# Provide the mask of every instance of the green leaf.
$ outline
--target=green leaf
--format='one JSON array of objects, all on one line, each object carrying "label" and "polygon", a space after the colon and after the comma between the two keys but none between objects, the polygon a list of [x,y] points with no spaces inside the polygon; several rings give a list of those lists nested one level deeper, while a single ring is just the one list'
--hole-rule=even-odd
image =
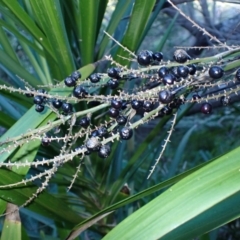
[{"label": "green leaf", "polygon": [[[140,44],[140,41],[142,37],[152,11],[156,0],[136,0],[133,9],[129,23],[128,28],[124,37],[121,44],[125,47],[129,49],[131,51],[136,51]],[[129,53],[124,50],[125,49],[119,48],[117,55],[115,60],[125,66],[125,65],[129,65],[129,61],[125,59],[121,58],[122,57],[129,57]]]},{"label": "green leaf", "polygon": [[10,128],[15,122],[15,120],[7,114],[3,113],[5,112],[0,111],[0,125],[6,128]]},{"label": "green leaf", "polygon": [[237,206],[240,200],[240,166],[239,161],[240,147],[229,153],[220,157],[219,158],[196,171],[177,183],[159,196],[127,218],[111,231],[104,239],[119,239],[119,236],[124,239],[159,239],[163,240],[172,239],[191,239],[203,233],[220,226],[240,216],[240,209],[232,206]]},{"label": "green leaf", "polygon": [[63,19],[60,3],[58,0],[46,1],[42,1],[34,0],[30,2],[38,24],[42,27],[42,28],[50,44],[55,57],[59,66],[59,72],[61,72],[61,76],[62,78],[71,73],[75,68],[75,67],[69,44],[64,24]]},{"label": "green leaf", "polygon": [[0,51],[0,60],[1,64],[3,64],[6,68],[12,72],[13,72],[21,78],[23,79],[33,86],[35,86],[40,83],[39,82],[35,77],[22,67],[19,63],[15,61],[6,54],[1,48]]},{"label": "green leaf", "polygon": [[80,37],[81,41],[80,42],[80,47],[82,60],[82,64],[84,65],[90,63],[94,61],[94,51],[97,34],[97,27],[98,13],[99,1],[93,0],[83,1],[79,0],[78,3],[79,4],[78,9],[79,10],[78,15],[75,16],[75,21],[81,21],[78,25],[78,33]]},{"label": "green leaf", "polygon": [[1,1],[5,4],[7,8],[1,7],[1,11],[8,16],[13,19],[13,20],[16,24],[20,24],[23,28],[28,30],[28,32],[32,34],[34,37],[34,39],[40,43],[52,57],[54,60],[54,55],[47,39],[43,33],[37,26],[29,15],[24,10],[19,4],[17,1],[12,1],[10,2],[6,0]]},{"label": "green leaf", "polygon": [[[69,208],[67,204],[59,198],[53,196],[44,191],[28,206],[28,209],[41,214],[47,217],[51,218],[59,223],[63,221],[71,227],[71,223],[76,223],[83,220],[76,212]],[[4,189],[0,189],[0,198],[8,202],[10,202],[19,206],[25,203],[33,193],[36,193],[38,187],[34,186],[32,183],[26,186]],[[0,181],[0,185],[5,185],[10,184],[21,181],[22,177],[15,173],[4,169],[0,169],[0,174],[1,176]]]},{"label": "green leaf", "polygon": [[[129,7],[132,2],[132,0],[119,0],[113,13],[109,23],[105,31],[109,34],[112,35],[114,35],[113,34],[120,22],[123,16],[123,15]],[[107,46],[109,42],[109,37],[105,34],[104,34],[101,41],[99,45],[99,51],[97,57],[98,59],[102,58],[104,53],[105,53]]]}]

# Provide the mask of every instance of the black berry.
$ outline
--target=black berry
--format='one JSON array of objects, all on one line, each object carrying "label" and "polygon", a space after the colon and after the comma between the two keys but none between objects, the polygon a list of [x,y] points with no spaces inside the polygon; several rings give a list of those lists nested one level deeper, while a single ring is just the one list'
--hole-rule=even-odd
[{"label": "black berry", "polygon": [[98,152],[99,157],[103,158],[107,158],[110,154],[111,151],[110,146],[106,145],[102,145],[104,146],[101,146]]},{"label": "black berry", "polygon": [[111,87],[109,88],[112,89],[116,89],[119,85],[119,84],[118,80],[111,79],[107,82],[107,86]]},{"label": "black berry", "polygon": [[113,99],[111,102],[111,106],[116,109],[121,109],[122,107],[122,101],[121,100]]},{"label": "black berry", "polygon": [[174,81],[176,81],[176,77],[172,74],[170,73],[164,76],[162,81],[164,85],[170,85],[174,84]]},{"label": "black berry", "polygon": [[153,56],[153,60],[160,62],[163,58],[163,56],[162,52],[155,52],[154,54],[153,52],[152,58]]},{"label": "black berry", "polygon": [[189,73],[190,75],[194,75],[195,74],[197,69],[195,64],[190,64],[188,65]]},{"label": "black berry", "polygon": [[98,139],[99,138],[93,137],[92,137],[88,139],[86,143],[86,146],[89,151],[98,151],[100,148],[101,144]]},{"label": "black berry", "polygon": [[78,120],[76,125],[80,125],[81,127],[86,128],[90,125],[90,118],[88,117],[85,117],[81,118],[79,121]]},{"label": "black berry", "polygon": [[65,114],[68,114],[73,112],[73,108],[72,104],[68,103],[63,103],[62,105],[62,109]]},{"label": "black berry", "polygon": [[76,81],[69,76],[70,77],[65,78],[64,82],[67,87],[72,87],[76,85]]},{"label": "black berry", "polygon": [[86,97],[87,93],[88,94],[86,90],[80,85],[76,86],[73,90],[73,95],[77,98],[82,98]]},{"label": "black berry", "polygon": [[102,126],[100,127],[99,127],[97,131],[98,131],[98,136],[101,137],[107,137],[108,135],[108,131],[106,127]]},{"label": "black berry", "polygon": [[212,66],[211,68],[210,66],[209,72],[209,76],[214,79],[218,79],[222,77],[224,73],[223,69],[221,67],[217,66]]},{"label": "black berry", "polygon": [[77,71],[76,71],[72,73],[71,76],[72,80],[76,81],[75,82],[79,79],[81,78],[81,73]]},{"label": "black berry", "polygon": [[110,108],[108,112],[109,116],[113,118],[116,118],[119,114],[119,110],[114,108]]},{"label": "black berry", "polygon": [[140,65],[145,66],[147,66],[151,64],[153,60],[153,54],[152,52],[147,50],[143,50],[142,52],[141,50],[137,56],[137,61]]},{"label": "black berry", "polygon": [[121,70],[119,68],[113,67],[114,68],[109,68],[107,71],[109,77],[116,79],[120,79],[121,78],[120,75]]},{"label": "black berry", "polygon": [[91,74],[89,78],[92,83],[96,83],[100,81],[101,80],[101,76],[97,73],[93,73],[95,74]]},{"label": "black berry", "polygon": [[170,91],[166,90],[161,90],[163,91],[160,91],[158,95],[159,97],[159,101],[164,104],[170,103],[173,99],[174,95],[173,94],[172,95]]},{"label": "black berry", "polygon": [[48,137],[43,137],[41,141],[42,146],[44,146],[45,147],[50,145],[51,141]]},{"label": "black berry", "polygon": [[123,115],[119,115],[116,119],[116,120],[119,126],[120,125],[125,125],[127,122],[127,118]]},{"label": "black berry", "polygon": [[131,103],[132,108],[136,110],[141,109],[139,108],[143,107],[143,101],[137,100],[132,100]]},{"label": "black berry", "polygon": [[179,49],[175,51],[174,54],[174,60],[179,63],[185,63],[186,61],[191,59],[190,57],[185,50]]},{"label": "black berry", "polygon": [[169,73],[169,69],[166,67],[162,67],[158,70],[158,74],[160,78],[162,78]]},{"label": "black berry", "polygon": [[38,95],[34,97],[33,101],[35,104],[39,104],[38,105],[43,103],[44,99],[42,96],[38,96]]},{"label": "black berry", "polygon": [[45,108],[44,105],[36,104],[35,106],[35,110],[38,112],[42,112],[44,109]]},{"label": "black berry", "polygon": [[177,72],[180,77],[185,78],[188,76],[189,72],[189,70],[187,66],[178,66],[177,68]]},{"label": "black berry", "polygon": [[202,104],[201,108],[201,112],[205,114],[210,114],[212,111],[212,105],[209,103],[205,103],[203,104]]},{"label": "black berry", "polygon": [[123,140],[128,140],[132,137],[133,133],[133,130],[131,128],[127,127],[123,127],[120,131],[120,138]]},{"label": "black berry", "polygon": [[90,135],[90,137],[98,137],[99,135],[99,134],[98,130],[93,130]]},{"label": "black berry", "polygon": [[52,103],[53,107],[55,107],[57,109],[61,108],[62,104],[62,101],[57,99],[53,99]]},{"label": "black berry", "polygon": [[152,102],[149,101],[145,101],[143,104],[143,109],[145,112],[149,112],[152,111],[154,106]]}]

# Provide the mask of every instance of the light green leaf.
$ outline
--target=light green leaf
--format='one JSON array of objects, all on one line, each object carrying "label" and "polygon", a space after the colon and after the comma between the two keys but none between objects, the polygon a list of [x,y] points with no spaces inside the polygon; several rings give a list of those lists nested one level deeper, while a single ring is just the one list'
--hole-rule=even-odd
[{"label": "light green leaf", "polygon": [[209,231],[226,223],[240,216],[240,211],[238,207],[232,207],[238,205],[240,200],[240,168],[239,157],[240,148],[238,148],[225,155],[224,155],[193,173],[177,183],[162,194],[124,220],[107,235],[103,240],[114,239],[119,239],[120,235],[122,239],[159,239],[163,240],[172,239],[190,239]]}]

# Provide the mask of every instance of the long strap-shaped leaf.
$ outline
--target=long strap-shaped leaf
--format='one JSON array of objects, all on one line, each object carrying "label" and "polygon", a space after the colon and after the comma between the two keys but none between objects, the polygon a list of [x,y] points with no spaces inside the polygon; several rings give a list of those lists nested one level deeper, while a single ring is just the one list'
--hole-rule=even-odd
[{"label": "long strap-shaped leaf", "polygon": [[75,68],[74,63],[69,44],[63,20],[60,4],[58,0],[47,1],[43,1],[33,0],[31,4],[33,10],[37,21],[44,30],[44,32],[47,37],[52,48],[60,67],[58,71],[62,73],[61,78],[72,72]]},{"label": "long strap-shaped leaf", "polygon": [[[153,9],[156,0],[136,0],[133,9],[129,23],[128,28],[122,42],[122,45],[126,47],[131,51],[135,51],[138,47],[146,26],[149,18]],[[129,57],[129,53],[128,53],[123,49],[121,47],[117,53],[116,61],[121,63],[123,65],[128,65],[130,62],[120,57]]]},{"label": "long strap-shaped leaf", "polygon": [[240,216],[240,161],[239,161],[240,147],[221,157],[188,176],[173,186],[165,192],[127,218],[110,232],[103,240],[114,239],[118,239],[121,235],[121,239],[159,239],[163,240],[174,239],[189,239],[222,225]]}]

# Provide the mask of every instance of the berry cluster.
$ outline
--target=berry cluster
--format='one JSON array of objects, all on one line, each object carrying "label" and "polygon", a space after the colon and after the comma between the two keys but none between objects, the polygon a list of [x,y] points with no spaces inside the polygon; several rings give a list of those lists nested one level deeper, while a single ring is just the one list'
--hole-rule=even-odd
[{"label": "berry cluster", "polygon": [[[82,79],[80,71],[75,71],[62,82],[48,92],[44,89],[34,90],[28,86],[27,90],[15,89],[4,85],[2,89],[17,92],[33,98],[36,111],[40,113],[48,106],[56,115],[51,114],[52,121],[48,121],[45,125],[21,135],[8,139],[2,143],[0,153],[6,152],[21,146],[27,142],[41,140],[42,147],[52,148],[59,154],[51,159],[39,159],[32,162],[5,162],[0,165],[8,168],[14,167],[38,167],[44,165],[52,166],[46,171],[8,186],[13,187],[40,179],[43,181],[37,192],[22,206],[26,206],[41,192],[45,189],[49,182],[60,166],[76,157],[83,157],[92,154],[97,154],[101,158],[107,158],[111,153],[111,148],[114,141],[123,141],[131,139],[137,127],[157,118],[163,118],[167,115],[173,115],[171,125],[159,156],[151,170],[149,176],[153,173],[168,143],[177,119],[177,111],[187,104],[191,106],[195,103],[198,112],[205,114],[210,114],[217,103],[225,106],[232,102],[240,90],[240,71],[237,54],[240,50],[230,50],[209,58],[199,59],[193,59],[183,50],[176,50],[173,56],[173,61],[165,61],[162,52],[152,52],[148,50],[143,50],[134,58],[138,65],[137,69],[129,69],[120,65],[110,57],[106,57],[114,67],[109,67],[105,73],[93,73],[86,79]],[[68,189],[70,189],[78,175],[82,161],[81,159]],[[57,92],[60,85],[61,94]],[[131,85],[131,89],[126,86]]]},{"label": "berry cluster", "polygon": [[[205,114],[211,114],[213,106],[209,101],[210,100],[219,98],[222,105],[227,105],[230,101],[231,91],[227,94],[225,89],[219,91],[219,97],[211,97],[210,94],[204,96],[205,88],[210,89],[215,87],[218,83],[223,81],[225,73],[223,69],[224,63],[218,62],[212,65],[198,63],[191,63],[191,57],[183,50],[180,49],[175,51],[173,58],[176,61],[170,62],[163,62],[163,53],[146,50],[139,52],[136,59],[140,67],[137,69],[127,69],[120,66],[108,68],[106,73],[93,73],[86,80],[80,81],[81,74],[78,70],[74,72],[64,80],[65,87],[72,88],[72,95],[64,100],[58,97],[49,95],[45,90],[39,89],[36,94],[27,93],[27,97],[34,97],[33,100],[37,112],[42,112],[46,104],[51,105],[60,115],[69,116],[76,112],[74,106],[74,102],[83,101],[103,103],[107,103],[109,108],[104,116],[102,125],[92,128],[91,117],[87,115],[80,118],[75,121],[74,126],[80,126],[84,131],[83,136],[88,136],[82,145],[75,147],[74,151],[88,156],[92,152],[98,152],[99,157],[106,158],[111,153],[110,141],[114,138],[118,137],[122,140],[127,140],[131,138],[133,134],[133,129],[141,123],[131,123],[133,116],[138,115],[143,119],[142,123],[154,118],[169,115],[176,111],[184,104],[192,102],[200,103],[199,110]],[[85,89],[92,87],[105,87],[109,88],[111,93],[106,96],[95,94],[91,94]],[[125,81],[135,80],[140,86],[130,93],[126,88],[123,92],[121,88]],[[42,146],[48,146],[51,142],[51,138],[43,137],[42,142]],[[240,81],[240,68],[235,73],[234,82]]]}]

